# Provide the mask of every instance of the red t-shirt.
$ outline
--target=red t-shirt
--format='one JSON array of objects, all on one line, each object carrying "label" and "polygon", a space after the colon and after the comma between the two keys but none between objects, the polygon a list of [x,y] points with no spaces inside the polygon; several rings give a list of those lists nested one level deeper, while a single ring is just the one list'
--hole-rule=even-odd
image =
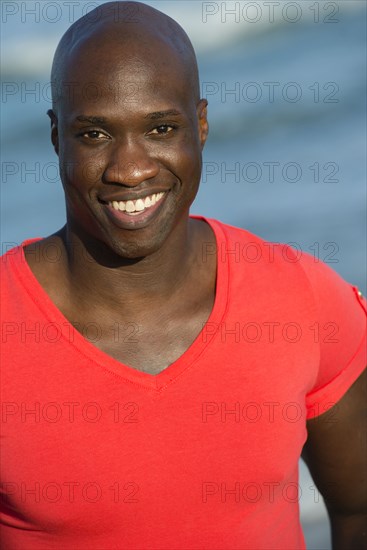
[{"label": "red t-shirt", "polygon": [[[306,436],[306,420],[324,412],[342,397],[364,368],[365,309],[358,291],[316,258],[282,245],[272,245],[244,230],[207,219],[215,232],[218,252],[216,298],[212,313],[195,341],[179,359],[157,375],[145,374],[108,356],[80,334],[58,310],[32,274],[20,245],[3,256],[3,357],[1,369],[2,393],[2,476],[1,541],[6,550],[81,550],[140,549],[144,550],[263,549],[280,550],[305,548],[299,517],[298,461]],[[203,262],[215,251],[210,244],[203,252]],[[98,335],[98,325],[87,327],[90,334]]]}]

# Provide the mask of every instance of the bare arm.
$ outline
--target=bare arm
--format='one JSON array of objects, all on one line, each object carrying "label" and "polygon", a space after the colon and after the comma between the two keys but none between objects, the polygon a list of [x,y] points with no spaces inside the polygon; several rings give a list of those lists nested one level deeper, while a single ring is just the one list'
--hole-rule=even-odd
[{"label": "bare arm", "polygon": [[331,524],[333,550],[362,550],[367,549],[367,459],[366,437],[367,419],[367,370],[365,370],[339,402],[327,412],[307,422],[308,437],[302,453],[302,457],[308,466],[317,487],[324,498]]}]

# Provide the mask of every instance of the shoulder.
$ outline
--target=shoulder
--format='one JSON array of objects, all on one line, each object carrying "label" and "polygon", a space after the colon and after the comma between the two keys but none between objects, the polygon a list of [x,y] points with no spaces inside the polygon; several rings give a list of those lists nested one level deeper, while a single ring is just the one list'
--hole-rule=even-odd
[{"label": "shoulder", "polygon": [[15,288],[11,289],[16,282],[28,287],[36,281],[43,286],[47,286],[46,282],[52,279],[52,274],[60,270],[60,259],[62,255],[62,248],[60,239],[56,235],[52,235],[45,238],[36,237],[24,240],[21,244],[11,243],[15,246],[10,247],[0,258],[0,265],[2,285],[2,293],[8,294],[12,289],[14,294]]},{"label": "shoulder", "polygon": [[9,243],[7,248],[1,256],[0,261],[1,278],[2,282],[1,289],[3,292],[5,288],[8,281],[15,277],[18,277],[23,268],[26,263],[24,252],[24,247],[29,243],[33,243],[37,239],[28,239],[19,244],[13,243]]},{"label": "shoulder", "polygon": [[305,301],[313,303],[321,322],[327,322],[331,319],[337,319],[338,324],[348,324],[352,330],[355,323],[359,328],[365,319],[366,309],[366,302],[356,285],[343,279],[335,270],[317,257],[301,250],[296,243],[277,243],[268,241],[244,229],[229,225],[219,221],[208,219],[216,233],[218,261],[228,262],[231,268],[231,276],[240,284],[251,284],[256,281],[255,288],[260,291],[278,295],[280,299],[296,293]]},{"label": "shoulder", "polygon": [[351,331],[360,329],[365,323],[367,308],[366,301],[361,292],[355,284],[346,280],[326,263],[302,251],[299,258],[299,266],[307,280],[309,285],[312,290],[313,298],[318,309],[320,317],[326,321],[332,318],[338,319],[338,325],[347,325]]},{"label": "shoulder", "polygon": [[[354,294],[361,296],[361,294],[356,286],[344,280],[334,269],[314,255],[305,252],[294,242],[285,243],[269,241],[245,229],[230,225],[214,219],[206,219],[216,231],[217,236],[222,236],[217,241],[221,248],[219,252],[238,263],[247,264],[261,264],[269,267],[274,266],[287,270],[289,274],[302,279],[318,293],[322,296],[327,296],[336,290],[345,291],[348,287],[347,294],[352,289]],[[232,248],[227,247],[232,244]]]}]

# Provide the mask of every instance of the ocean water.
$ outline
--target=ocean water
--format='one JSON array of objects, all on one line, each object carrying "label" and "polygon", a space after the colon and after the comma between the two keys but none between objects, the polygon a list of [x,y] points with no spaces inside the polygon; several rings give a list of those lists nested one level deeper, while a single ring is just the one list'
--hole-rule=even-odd
[{"label": "ocean water", "polygon": [[[202,94],[209,102],[210,135],[203,156],[203,174],[200,190],[192,208],[192,213],[206,215],[247,229],[271,241],[288,242],[322,260],[366,293],[366,164],[366,53],[366,5],[364,1],[302,2],[281,2],[271,18],[265,2],[148,2],[177,19],[188,32],[198,53]],[[3,64],[1,149],[2,153],[1,234],[3,251],[27,238],[48,235],[61,227],[65,220],[64,200],[57,169],[57,160],[49,140],[49,122],[46,112],[50,105],[48,80],[52,55],[57,42],[72,20],[65,6],[60,18],[56,21],[57,10],[39,11],[37,20],[37,2],[12,2],[19,8],[17,13],[2,12],[2,58]],[[328,549],[330,545],[325,510],[307,487],[312,484],[306,469],[301,464],[301,478],[304,489],[301,505],[309,548]],[[80,16],[83,3],[75,2],[75,17]],[[22,4],[34,8],[34,16],[22,11]]]}]

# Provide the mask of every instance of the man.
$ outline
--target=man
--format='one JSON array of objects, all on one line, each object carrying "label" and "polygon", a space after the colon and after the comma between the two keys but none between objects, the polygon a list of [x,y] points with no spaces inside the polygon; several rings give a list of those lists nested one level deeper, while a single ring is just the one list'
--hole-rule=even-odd
[{"label": "man", "polygon": [[[111,2],[73,24],[58,45],[52,70],[53,106],[50,114],[52,143],[59,158],[67,209],[66,227],[44,239],[27,241],[3,257],[4,328],[3,393],[3,430],[2,543],[8,549],[289,549],[305,548],[298,510],[298,461],[302,450],[330,513],[334,550],[362,549],[366,544],[364,416],[365,398],[365,304],[357,289],[306,254],[299,259],[290,248],[271,247],[255,235],[208,219],[188,215],[199,185],[202,149],[208,136],[207,101],[200,99],[196,59],[188,37],[175,21],[145,4]],[[260,261],[252,262],[228,253],[236,245],[256,248]]]}]

